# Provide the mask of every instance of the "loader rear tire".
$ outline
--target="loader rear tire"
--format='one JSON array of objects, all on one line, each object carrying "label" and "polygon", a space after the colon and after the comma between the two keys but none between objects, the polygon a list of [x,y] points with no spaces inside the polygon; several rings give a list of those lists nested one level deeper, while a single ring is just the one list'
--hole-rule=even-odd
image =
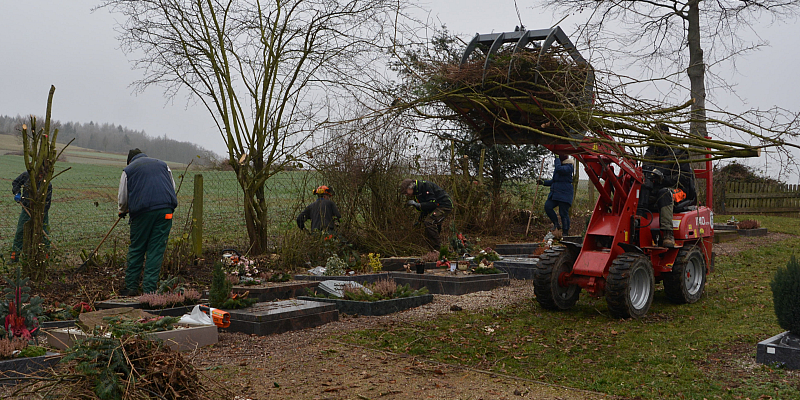
[{"label": "loader rear tire", "polygon": [[612,315],[617,318],[640,318],[648,312],[653,300],[655,286],[654,273],[650,259],[643,254],[627,252],[620,255],[612,262],[606,282],[606,298],[609,309]]},{"label": "loader rear tire", "polygon": [[564,247],[557,247],[555,248],[546,250],[540,257],[533,275],[534,291],[537,301],[544,309],[553,310],[566,310],[572,308],[578,300],[581,289],[579,285],[572,285],[565,287],[559,285],[559,275],[563,273],[567,273],[571,271],[575,261],[575,257]]},{"label": "loader rear tire", "polygon": [[665,273],[663,279],[666,297],[672,302],[677,304],[694,303],[699,300],[702,296],[706,282],[706,264],[702,253],[698,247],[692,247],[680,251],[670,273]]}]

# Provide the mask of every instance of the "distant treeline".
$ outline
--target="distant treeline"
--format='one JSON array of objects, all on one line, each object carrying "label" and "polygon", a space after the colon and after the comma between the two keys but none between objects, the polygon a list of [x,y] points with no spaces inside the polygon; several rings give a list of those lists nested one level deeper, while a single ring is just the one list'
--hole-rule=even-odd
[{"label": "distant treeline", "polygon": [[[193,160],[195,165],[207,165],[216,163],[219,157],[212,152],[193,143],[177,141],[166,137],[153,137],[148,135],[143,131],[131,130],[125,127],[106,123],[101,124],[92,122],[87,123],[71,122],[62,123],[56,120],[56,126],[59,130],[57,143],[66,143],[75,138],[72,145],[85,148],[107,152],[126,154],[131,148],[139,148],[149,156],[163,160],[181,163],[188,163]],[[0,115],[0,134],[18,135],[22,124],[29,123],[29,118],[19,116],[13,117]],[[37,116],[37,122],[45,119]]]}]

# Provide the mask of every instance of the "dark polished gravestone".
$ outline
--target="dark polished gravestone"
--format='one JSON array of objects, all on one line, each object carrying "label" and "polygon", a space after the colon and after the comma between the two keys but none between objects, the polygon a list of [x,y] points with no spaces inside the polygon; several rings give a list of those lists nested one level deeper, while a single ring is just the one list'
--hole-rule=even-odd
[{"label": "dark polished gravestone", "polygon": [[516,256],[523,257],[534,253],[538,248],[542,244],[538,243],[509,243],[507,244],[498,244],[492,249],[496,252],[502,256]]},{"label": "dark polished gravestone", "polygon": [[300,297],[300,299],[330,303],[335,304],[339,312],[350,315],[373,316],[385,315],[417,307],[431,302],[434,299],[432,293],[423,295],[376,301],[360,301],[339,299],[327,298],[305,297]]},{"label": "dark polished gravestone", "polygon": [[784,332],[758,343],[757,350],[756,361],[761,364],[776,364],[788,369],[800,369],[800,335],[795,335],[788,332]]},{"label": "dark polished gravestone", "polygon": [[264,285],[255,285],[251,286],[237,285],[232,288],[232,292],[238,294],[243,294],[249,292],[248,298],[255,298],[260,302],[266,302],[274,300],[279,300],[295,298],[306,294],[308,289],[312,289],[316,288],[319,282],[315,281],[288,281],[290,282],[271,283]]},{"label": "dark polished gravestone", "polygon": [[769,233],[768,232],[767,228],[756,228],[752,229],[739,229],[738,232],[740,236],[746,236],[750,237],[755,236],[765,236]]},{"label": "dark polished gravestone", "polygon": [[338,320],[338,312],[334,304],[299,299],[297,300],[286,300],[274,302],[267,302],[257,303],[247,309],[233,310],[225,310],[230,314],[231,324],[226,330],[233,332],[240,332],[262,336],[315,327]]},{"label": "dark polished gravestone", "polygon": [[539,258],[521,257],[504,257],[502,260],[494,261],[494,267],[507,273],[511,279],[529,280],[533,279],[534,272],[538,264]]}]

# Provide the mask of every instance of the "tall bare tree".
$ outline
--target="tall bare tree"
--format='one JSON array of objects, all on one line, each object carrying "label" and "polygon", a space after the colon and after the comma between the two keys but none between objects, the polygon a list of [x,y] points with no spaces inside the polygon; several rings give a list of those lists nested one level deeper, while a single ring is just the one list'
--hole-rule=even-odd
[{"label": "tall bare tree", "polygon": [[123,49],[135,58],[135,65],[146,73],[136,84],[140,90],[152,85],[163,86],[171,99],[185,89],[209,110],[227,146],[228,157],[244,193],[244,211],[252,252],[258,255],[266,250],[269,218],[264,182],[298,159],[297,154],[311,134],[328,115],[325,108],[369,90],[380,76],[380,64],[373,61],[387,53],[382,46],[389,44],[396,21],[404,12],[405,0],[108,0],[100,6],[128,17],[119,27]]},{"label": "tall bare tree", "polygon": [[[626,0],[605,1],[587,0],[549,0],[540,2],[543,6],[569,12],[579,10],[591,16],[585,27],[585,39],[607,59],[612,59],[621,54],[632,57],[636,66],[650,72],[649,78],[672,80],[685,72],[689,82],[689,95],[694,101],[691,107],[690,133],[700,137],[707,137],[706,114],[707,82],[717,76],[709,67],[766,44],[760,40],[752,43],[744,38],[758,20],[769,19],[773,21],[796,16],[800,5],[800,1],[790,0],[755,0],[751,1],[723,0],[712,1],[692,0],[642,1]],[[679,84],[670,89],[680,92],[686,87]],[[729,90],[731,86],[721,80],[716,81]]]}]

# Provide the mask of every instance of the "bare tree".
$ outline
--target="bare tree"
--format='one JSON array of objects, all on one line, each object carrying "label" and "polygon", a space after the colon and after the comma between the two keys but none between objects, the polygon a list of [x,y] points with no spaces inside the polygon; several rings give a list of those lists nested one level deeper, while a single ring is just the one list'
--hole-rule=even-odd
[{"label": "bare tree", "polygon": [[650,79],[665,79],[676,84],[666,90],[677,91],[679,96],[685,99],[685,85],[680,84],[679,79],[685,71],[689,81],[689,97],[694,100],[691,109],[690,133],[701,138],[707,136],[706,111],[707,83],[714,81],[725,89],[732,90],[712,69],[718,63],[735,59],[738,55],[766,44],[760,40],[752,44],[743,36],[753,28],[753,24],[766,18],[774,21],[796,16],[800,5],[800,1],[768,0],[742,1],[726,0],[712,1],[690,0],[676,1],[635,1],[555,0],[542,2],[543,6],[570,12],[576,10],[587,11],[591,16],[589,21],[583,26],[585,39],[608,59],[623,55],[633,58],[636,67],[647,71]]},{"label": "bare tree", "polygon": [[58,129],[51,129],[51,111],[55,87],[51,86],[48,97],[44,127],[37,126],[37,120],[35,116],[30,116],[30,125],[23,124],[21,130],[25,166],[29,177],[22,195],[27,197],[22,200],[24,213],[28,215],[30,219],[24,227],[23,253],[25,257],[24,264],[24,273],[35,281],[42,281],[46,276],[46,270],[48,263],[48,247],[41,244],[48,242],[45,220],[52,190],[51,181],[69,168],[54,174],[55,164],[61,154],[71,142],[58,151],[56,145]]},{"label": "bare tree", "polygon": [[184,89],[208,109],[225,141],[229,158],[244,192],[244,211],[252,252],[258,255],[266,250],[269,218],[264,186],[269,178],[298,160],[299,153],[310,136],[327,117],[326,107],[370,90],[380,76],[380,65],[374,61],[388,53],[381,46],[390,42],[396,21],[404,13],[405,1],[373,0],[108,0],[100,6],[124,14],[128,18],[119,28],[123,50],[137,58],[133,64],[146,74],[136,84],[140,90],[152,85],[163,86],[171,99]]}]

